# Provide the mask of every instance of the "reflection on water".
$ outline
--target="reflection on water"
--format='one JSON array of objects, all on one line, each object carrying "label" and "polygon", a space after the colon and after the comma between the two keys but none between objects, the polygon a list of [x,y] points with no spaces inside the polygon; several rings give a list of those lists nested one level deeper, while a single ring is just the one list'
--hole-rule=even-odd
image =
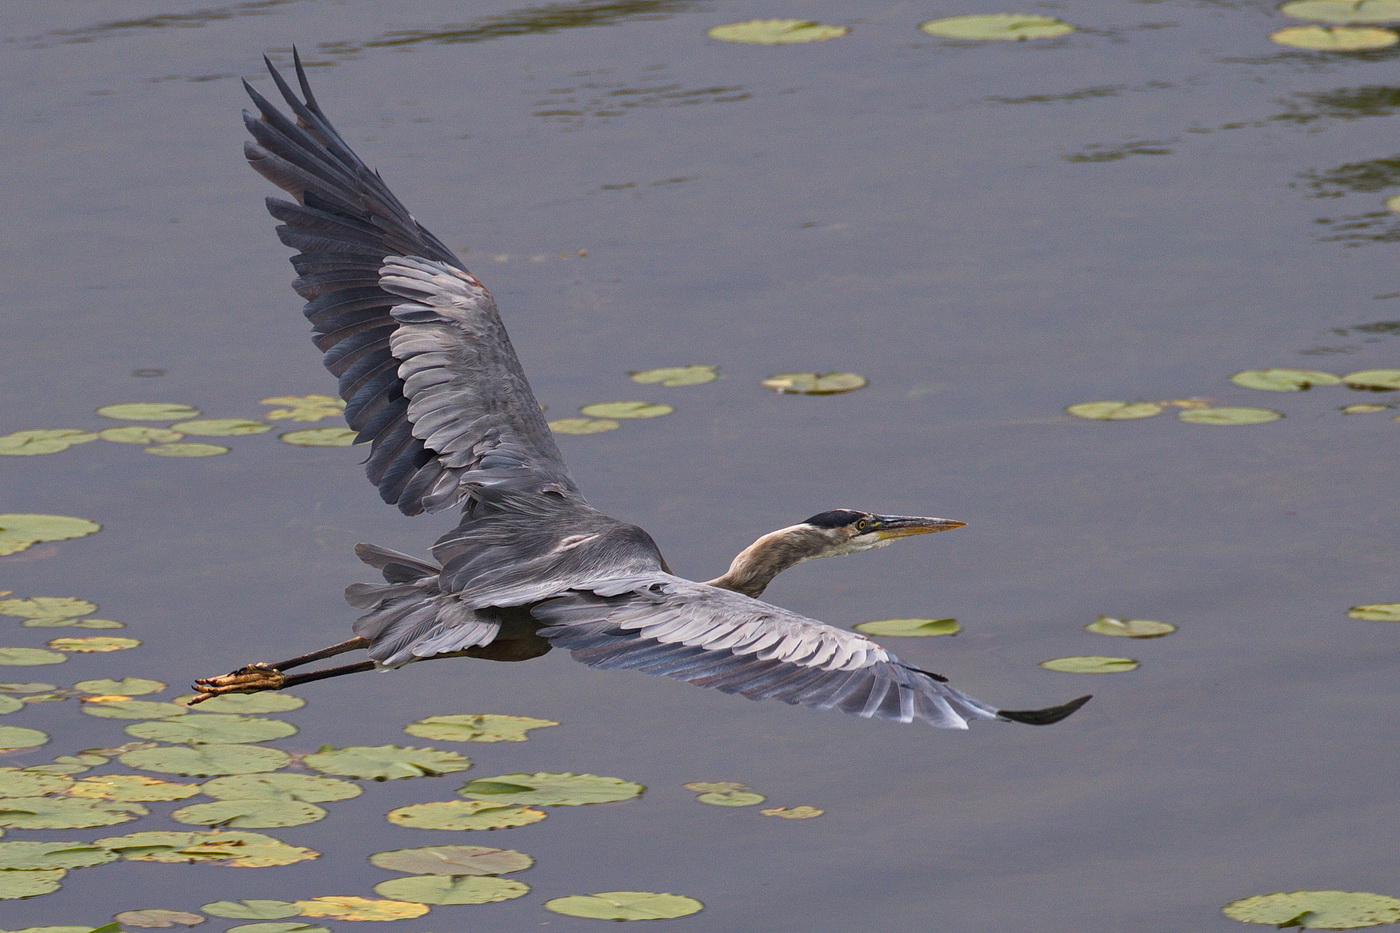
[{"label": "reflection on water", "polygon": [[[575,85],[550,89],[548,97],[536,103],[535,116],[567,124],[574,128],[580,127],[590,120],[604,121],[625,115],[631,110],[685,106],[696,104],[733,102],[750,99],[751,95],[741,86],[727,86],[700,88],[687,88],[678,83],[658,83],[642,87],[630,86],[625,82],[591,76]],[[662,66],[655,66],[648,71],[663,70]]]},{"label": "reflection on water", "polygon": [[303,0],[252,0],[247,2],[180,13],[163,13],[137,18],[110,20],[83,27],[54,30],[26,41],[27,46],[41,48],[52,42],[83,43],[140,31],[176,28],[197,28],[237,17],[267,15],[279,8]]}]

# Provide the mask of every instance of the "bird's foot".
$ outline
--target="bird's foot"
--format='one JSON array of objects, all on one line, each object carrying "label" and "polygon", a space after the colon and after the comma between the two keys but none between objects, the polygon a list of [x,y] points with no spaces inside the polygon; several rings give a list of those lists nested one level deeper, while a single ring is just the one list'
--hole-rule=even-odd
[{"label": "bird's foot", "polygon": [[268,690],[282,689],[286,680],[286,675],[270,665],[262,663],[254,663],[224,675],[196,680],[193,687],[199,695],[191,701],[191,705],[197,704],[213,697],[230,693],[253,693]]}]

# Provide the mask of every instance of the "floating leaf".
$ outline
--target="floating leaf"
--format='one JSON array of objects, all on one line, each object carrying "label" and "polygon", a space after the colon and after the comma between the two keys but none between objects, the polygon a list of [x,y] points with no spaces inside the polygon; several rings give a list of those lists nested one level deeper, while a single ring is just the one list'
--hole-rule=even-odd
[{"label": "floating leaf", "polygon": [[324,394],[311,394],[303,396],[282,396],[262,399],[259,404],[287,406],[269,411],[265,416],[270,420],[289,420],[311,422],[338,415],[344,411],[346,404],[342,399]]},{"label": "floating leaf", "polygon": [[202,905],[200,910],[211,916],[233,919],[275,920],[298,916],[301,910],[293,903],[284,901],[263,899],[250,899],[235,902],[231,901],[218,901]]},{"label": "floating leaf", "polygon": [[671,414],[675,410],[673,406],[639,401],[617,401],[619,402],[596,403],[582,406],[579,410],[582,414],[591,418],[604,419],[647,419]]},{"label": "floating leaf", "polygon": [[97,415],[118,420],[153,421],[173,421],[197,416],[201,413],[191,406],[175,403],[124,403],[100,407],[96,411]]},{"label": "floating leaf", "polygon": [[264,422],[251,419],[226,418],[224,419],[199,419],[181,422],[171,425],[171,429],[188,435],[201,436],[241,436],[264,433],[272,428]]},{"label": "floating leaf", "polygon": [[127,677],[119,680],[107,679],[80,681],[74,685],[74,689],[84,694],[133,696],[159,692],[167,688],[167,684],[156,680]]},{"label": "floating leaf", "polygon": [[176,744],[203,744],[216,743],[241,744],[262,742],[295,734],[298,730],[294,725],[280,720],[230,714],[200,713],[175,719],[140,722],[126,726],[124,731],[134,737]]},{"label": "floating leaf", "polygon": [[1126,620],[1100,615],[1097,620],[1085,626],[1086,630],[1102,635],[1119,636],[1142,639],[1162,637],[1176,631],[1176,626],[1172,624],[1153,620],[1133,619]]},{"label": "floating leaf", "polygon": [[461,796],[488,800],[497,805],[508,804],[541,806],[558,805],[579,805],[620,801],[642,795],[644,786],[616,778],[583,774],[542,772],[533,774],[515,773],[467,782],[456,791]]},{"label": "floating leaf", "polygon": [[1218,426],[1259,424],[1274,421],[1283,417],[1282,413],[1273,410],[1260,408],[1223,406],[1184,410],[1177,412],[1178,419],[1185,422]]},{"label": "floating leaf", "polygon": [[965,40],[1004,40],[1021,41],[1039,39],[1057,38],[1075,31],[1075,27],[1052,17],[1030,14],[1007,13],[956,16],[932,20],[920,24],[919,28],[926,33],[935,37]]},{"label": "floating leaf", "polygon": [[343,800],[357,797],[363,792],[360,786],[348,781],[313,775],[286,773],[237,775],[213,779],[201,785],[200,790],[205,795],[219,799],[273,798],[315,803]]},{"label": "floating leaf", "polygon": [[28,599],[0,599],[0,614],[24,618],[69,618],[86,615],[99,609],[97,604],[81,599],[70,597],[36,597]]},{"label": "floating leaf", "polygon": [[851,373],[832,372],[821,374],[814,372],[777,373],[762,381],[762,385],[772,389],[781,394],[802,394],[821,395],[838,394],[856,390],[867,385],[869,380],[859,374]]},{"label": "floating leaf", "polygon": [[117,860],[116,854],[105,848],[83,842],[69,841],[63,842],[12,841],[0,843],[0,870],[73,869],[97,865]]},{"label": "floating leaf", "polygon": [[1390,391],[1400,389],[1400,369],[1374,369],[1358,371],[1346,374],[1342,378],[1343,382],[1350,388],[1378,391]]},{"label": "floating leaf", "polygon": [[200,785],[170,782],[141,775],[118,774],[90,777],[77,781],[65,789],[67,794],[75,797],[140,802],[170,801],[186,799],[202,792]]},{"label": "floating leaf", "polygon": [[137,719],[161,719],[187,715],[190,711],[185,707],[169,702],[127,699],[120,694],[110,696],[86,697],[80,708],[83,713],[102,718]]},{"label": "floating leaf", "polygon": [[215,456],[228,453],[230,448],[220,445],[201,443],[182,443],[181,442],[151,445],[141,449],[148,453],[168,457],[184,457],[191,458]]},{"label": "floating leaf", "polygon": [[1230,381],[1243,387],[1271,391],[1303,391],[1315,386],[1335,385],[1341,383],[1341,377],[1328,372],[1321,371],[1281,368],[1241,371],[1230,376]]},{"label": "floating leaf", "polygon": [[418,875],[391,879],[375,885],[373,890],[382,896],[433,905],[463,905],[493,903],[517,898],[529,892],[529,886],[517,881],[493,877],[452,877],[440,875]]},{"label": "floating leaf", "polygon": [[691,915],[703,909],[703,903],[691,897],[672,894],[630,891],[609,891],[588,895],[576,895],[551,899],[544,904],[545,908],[553,912],[570,916],[614,921],[670,919]]},{"label": "floating leaf", "polygon": [[43,649],[12,647],[0,647],[0,665],[21,666],[37,666],[61,663],[67,660],[67,655],[60,652]]},{"label": "floating leaf", "polygon": [[324,809],[313,804],[284,799],[260,797],[245,799],[225,799],[203,804],[195,804],[177,809],[170,815],[175,821],[190,824],[211,826],[227,826],[240,829],[274,828],[301,825],[322,820],[327,813]]},{"label": "floating leaf", "polygon": [[199,704],[199,712],[209,712],[242,714],[284,712],[297,709],[306,705],[306,701],[302,698],[287,693],[267,691],[253,694],[227,694],[211,697]]},{"label": "floating leaf", "polygon": [[545,811],[517,806],[507,806],[483,800],[461,800],[457,801],[441,801],[405,806],[389,811],[386,818],[393,823],[414,828],[456,831],[465,830],[487,830],[526,825],[543,820],[547,815]]},{"label": "floating leaf", "polygon": [[387,899],[375,899],[353,896],[324,896],[294,902],[304,916],[313,917],[328,917],[350,921],[384,921],[415,918],[427,913],[430,909],[426,904]]},{"label": "floating leaf", "polygon": [[707,30],[707,35],[714,39],[735,43],[769,45],[791,44],[830,40],[847,35],[850,28],[796,19],[756,19],[747,21],[714,26]]},{"label": "floating leaf", "polygon": [[218,776],[277,771],[292,761],[290,754],[278,749],[238,744],[207,744],[184,747],[161,747],[135,750],[121,754],[119,759],[130,767],[142,770],[193,776]]},{"label": "floating leaf", "polygon": [[100,530],[101,525],[87,520],[68,516],[41,514],[10,514],[0,514],[0,542],[28,542],[69,540],[87,536]]},{"label": "floating leaf", "polygon": [[1400,4],[1393,0],[1294,0],[1280,6],[1278,10],[1288,16],[1309,21],[1338,24],[1367,24],[1400,21]]},{"label": "floating leaf", "polygon": [[0,455],[11,456],[24,456],[49,454],[63,451],[74,445],[96,440],[97,434],[74,429],[42,429],[19,431],[0,437]]},{"label": "floating leaf", "polygon": [[1330,890],[1279,892],[1240,899],[1225,905],[1221,910],[1230,918],[1245,922],[1275,925],[1279,927],[1297,926],[1312,929],[1355,929],[1400,921],[1400,899],[1376,894]]},{"label": "floating leaf", "polygon": [[1400,603],[1376,603],[1353,606],[1348,610],[1348,617],[1355,619],[1374,621],[1387,621],[1400,622]]},{"label": "floating leaf", "polygon": [[1277,44],[1310,50],[1346,52],[1384,48],[1400,42],[1400,36],[1389,30],[1375,27],[1317,26],[1295,26],[1284,28],[1271,33],[1269,38]]},{"label": "floating leaf", "polygon": [[1346,414],[1372,413],[1389,410],[1395,406],[1386,404],[1366,403],[1357,403],[1341,406],[1339,410]]},{"label": "floating leaf", "polygon": [[0,726],[0,750],[37,747],[46,744],[50,738],[48,734],[38,730],[28,728],[12,726]]},{"label": "floating leaf", "polygon": [[59,889],[62,878],[67,874],[64,869],[18,871],[6,870],[0,871],[0,900],[27,898],[50,893]]},{"label": "floating leaf", "polygon": [[1130,420],[1155,416],[1162,411],[1162,406],[1155,403],[1144,402],[1099,401],[1071,405],[1066,408],[1066,412],[1076,417],[1095,420]]},{"label": "floating leaf", "polygon": [[1139,662],[1131,658],[1100,656],[1073,656],[1052,659],[1040,662],[1039,666],[1045,669],[1060,672],[1083,674],[1101,674],[1131,671],[1139,667]]},{"label": "floating leaf", "polygon": [[576,435],[595,434],[618,429],[621,425],[617,421],[609,419],[581,418],[565,418],[547,422],[552,432],[559,434],[567,434]]},{"label": "floating leaf", "polygon": [[73,784],[73,779],[63,775],[43,773],[9,767],[0,769],[0,797],[22,797],[39,796],[66,791]]},{"label": "floating leaf", "polygon": [[414,736],[437,740],[482,742],[526,741],[528,730],[559,725],[553,721],[521,716],[493,714],[460,714],[428,717],[406,726],[403,731]]},{"label": "floating leaf", "polygon": [[320,853],[310,849],[290,845],[267,835],[243,831],[218,831],[196,832],[147,831],[96,840],[93,844],[111,849],[127,860],[175,863],[201,862],[241,867],[273,867],[292,864],[319,857]]},{"label": "floating leaf", "polygon": [[165,909],[142,909],[119,912],[113,918],[121,924],[144,928],[168,928],[176,926],[190,927],[205,922],[205,917],[190,912]]},{"label": "floating leaf", "polygon": [[731,807],[740,807],[756,805],[765,802],[766,796],[752,791],[734,789],[705,792],[697,795],[696,800],[707,805]]},{"label": "floating leaf", "polygon": [[24,701],[8,696],[0,696],[0,715],[11,713],[22,709],[25,705]]},{"label": "floating leaf", "polygon": [[118,636],[92,636],[90,637],[61,637],[52,639],[46,643],[49,648],[70,653],[102,653],[130,649],[141,645],[140,640]]},{"label": "floating leaf", "polygon": [[710,365],[688,365],[690,366],[660,368],[629,372],[630,378],[635,382],[643,384],[658,384],[668,387],[677,387],[704,384],[718,379],[717,367]]},{"label": "floating leaf", "polygon": [[29,694],[36,694],[54,691],[58,689],[56,685],[41,683],[23,683],[12,682],[8,683],[0,683],[0,693]]},{"label": "floating leaf", "polygon": [[[75,756],[59,756],[52,763],[44,765],[34,765],[27,767],[24,771],[51,775],[64,775],[80,773],[90,770],[94,767],[107,763],[108,758],[100,755],[83,753]],[[23,796],[20,794],[8,794],[4,796]]]},{"label": "floating leaf", "polygon": [[962,629],[954,618],[936,619],[907,618],[909,619],[891,619],[874,621],[857,624],[854,628],[858,631],[870,635],[893,637],[915,637],[949,635],[955,635]]},{"label": "floating leaf", "polygon": [[815,807],[805,805],[789,808],[774,808],[764,809],[760,811],[763,815],[780,817],[785,819],[800,820],[814,818],[822,815],[825,811]]},{"label": "floating leaf", "polygon": [[91,629],[111,629],[124,628],[125,624],[117,621],[89,617],[74,619],[62,619],[47,617],[27,619],[22,624],[27,627],[75,627]]},{"label": "floating leaf", "polygon": [[307,447],[348,447],[354,444],[357,432],[348,428],[332,427],[330,428],[307,429],[288,432],[279,435],[279,440],[292,445]]},{"label": "floating leaf", "polygon": [[304,760],[307,765],[325,773],[358,778],[385,780],[437,775],[465,770],[472,766],[469,759],[455,752],[434,749],[384,745],[380,746],[355,746],[340,748],[324,746],[317,752],[306,755]]},{"label": "floating leaf", "polygon": [[74,829],[113,825],[129,821],[150,813],[146,808],[136,803],[56,797],[16,797],[0,799],[0,826],[19,829]]},{"label": "floating leaf", "polygon": [[243,924],[228,928],[224,933],[332,933],[326,927],[299,922],[267,922],[263,923]]},{"label": "floating leaf", "polygon": [[183,436],[180,432],[166,428],[142,426],[126,426],[103,429],[97,437],[110,442],[141,445],[155,443],[170,443],[181,440]]},{"label": "floating leaf", "polygon": [[369,859],[372,864],[383,869],[421,875],[474,876],[489,876],[510,873],[528,868],[535,862],[531,856],[515,850],[480,846],[448,845],[393,850],[374,853]]}]

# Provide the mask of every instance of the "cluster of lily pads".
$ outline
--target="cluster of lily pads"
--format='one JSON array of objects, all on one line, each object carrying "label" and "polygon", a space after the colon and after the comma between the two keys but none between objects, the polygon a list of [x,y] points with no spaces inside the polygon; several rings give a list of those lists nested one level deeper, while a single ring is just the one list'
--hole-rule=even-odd
[{"label": "cluster of lily pads", "polygon": [[[1020,13],[992,13],[946,17],[923,22],[918,26],[926,34],[940,38],[970,41],[1022,41],[1060,37],[1075,31],[1075,27],[1063,21],[1043,15]],[[825,41],[844,37],[852,31],[849,27],[796,19],[756,19],[711,27],[706,33],[712,38],[727,42],[762,45],[783,45]]]},{"label": "cluster of lily pads", "polygon": [[1270,39],[1279,44],[1291,47],[1319,51],[1352,52],[1380,49],[1400,43],[1400,33],[1380,25],[1400,23],[1400,3],[1395,0],[1288,0],[1277,9],[1284,15],[1309,22],[1315,25],[1284,27],[1271,34]]},{"label": "cluster of lily pads", "polygon": [[[1178,408],[1178,420],[1190,423],[1222,426],[1266,423],[1284,418],[1284,413],[1274,409],[1244,406],[1221,406],[1196,398],[1162,401],[1098,401],[1073,404],[1064,409],[1071,415],[1083,419],[1112,421],[1141,419],[1157,415],[1169,407]],[[1324,371],[1283,368],[1242,370],[1229,377],[1231,382],[1242,387],[1271,392],[1301,392],[1315,387],[1343,385],[1355,391],[1380,393],[1400,390],[1400,369],[1372,369],[1339,374]],[[1397,404],[1388,402],[1362,402],[1337,406],[1337,410],[1346,415],[1367,414],[1396,410]],[[1399,414],[1393,420],[1400,421]]]}]

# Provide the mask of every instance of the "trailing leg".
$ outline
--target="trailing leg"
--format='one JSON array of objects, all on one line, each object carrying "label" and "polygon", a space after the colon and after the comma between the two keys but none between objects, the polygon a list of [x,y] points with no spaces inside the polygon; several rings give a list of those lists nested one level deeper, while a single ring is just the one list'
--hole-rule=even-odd
[{"label": "trailing leg", "polygon": [[283,671],[350,651],[368,648],[371,643],[368,638],[358,637],[280,662],[269,663],[259,662],[240,668],[228,674],[197,680],[193,686],[200,695],[191,702],[196,704],[212,697],[228,693],[249,693],[279,689],[296,684],[340,674],[372,669],[374,665],[373,661],[301,675],[286,676]]}]

